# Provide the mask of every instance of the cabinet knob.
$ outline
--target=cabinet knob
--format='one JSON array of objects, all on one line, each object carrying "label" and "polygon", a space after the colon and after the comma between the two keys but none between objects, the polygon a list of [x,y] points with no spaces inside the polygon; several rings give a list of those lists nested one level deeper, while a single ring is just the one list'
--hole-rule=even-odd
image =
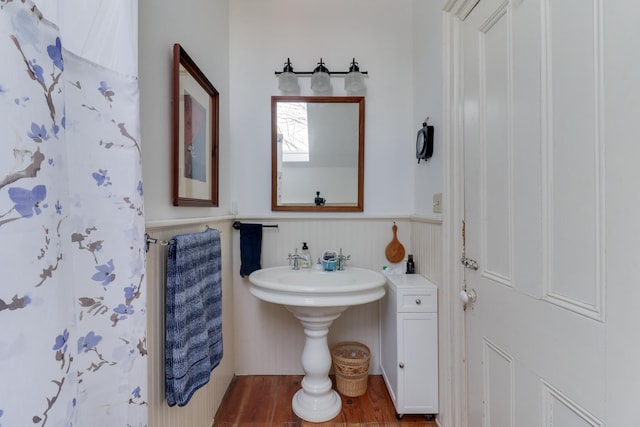
[{"label": "cabinet knob", "polygon": [[421,304],[421,298],[420,300],[419,298],[415,300],[416,304],[419,305]]},{"label": "cabinet knob", "polygon": [[400,362],[399,365],[400,368],[404,368],[404,366],[405,366],[403,362]]}]

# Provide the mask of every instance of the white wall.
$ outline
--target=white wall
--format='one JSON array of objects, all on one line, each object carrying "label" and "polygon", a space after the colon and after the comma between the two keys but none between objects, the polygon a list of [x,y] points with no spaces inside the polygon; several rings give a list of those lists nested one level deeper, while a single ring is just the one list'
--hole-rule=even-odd
[{"label": "white wall", "polygon": [[[394,219],[401,219],[399,237],[408,251],[414,250],[408,218],[419,205],[421,215],[431,215],[431,193],[442,191],[440,149],[428,164],[417,164],[415,157],[415,134],[427,114],[437,127],[442,118],[441,25],[443,0],[424,5],[417,0],[365,0],[310,2],[291,0],[233,0],[230,5],[230,102],[233,173],[231,204],[237,206],[239,218],[248,221],[279,223],[279,230],[265,229],[263,240],[263,266],[280,265],[286,262],[286,254],[306,240],[314,251],[340,246],[352,256],[351,264],[378,269],[385,263],[384,250],[391,237],[390,228]],[[365,216],[354,214],[353,220],[344,222],[349,215],[340,214],[341,219],[328,220],[329,215],[297,214],[305,219],[291,220],[296,214],[270,212],[271,172],[270,97],[279,94],[274,71],[279,70],[289,56],[297,71],[312,70],[321,56],[329,69],[345,70],[353,56],[370,75],[367,79],[365,142]],[[302,338],[297,323],[283,308],[261,303],[249,294],[246,279],[239,278],[239,250],[235,247],[234,290],[237,373],[298,373]],[[345,337],[365,342],[377,353],[377,308],[376,304],[348,310],[331,329],[330,340]],[[432,265],[433,251],[424,249],[417,259],[422,274],[439,277],[439,266]],[[345,95],[342,78],[333,77],[333,95]],[[301,95],[311,95],[308,78],[300,77]],[[372,371],[377,373],[379,368],[373,360]],[[414,102],[414,86],[420,97]]]},{"label": "white wall", "polygon": [[[139,0],[139,71],[141,99],[140,104],[145,210],[146,221],[182,218],[220,216],[228,214],[230,177],[232,173],[230,166],[229,115],[230,92],[229,87],[229,0],[191,0],[184,2],[161,0]],[[219,208],[172,207],[171,188],[171,80],[172,48],[174,43],[180,43],[219,92],[220,121],[219,148],[220,162],[220,181]]]},{"label": "white wall", "polygon": [[[229,165],[229,70],[228,66],[229,34],[229,0],[191,0],[187,3],[162,0],[139,0],[139,64],[140,108],[146,229],[153,237],[165,240],[176,234],[202,230],[205,223],[222,230],[223,250],[223,311],[224,357],[221,363],[214,371],[209,384],[198,391],[188,406],[168,408],[164,396],[164,355],[162,350],[164,309],[163,295],[165,272],[166,250],[154,245],[147,257],[147,285],[149,292],[147,323],[148,327],[150,400],[149,405],[149,425],[158,426],[208,427],[212,425],[214,415],[234,373],[233,306],[231,255],[231,238],[233,231],[227,218],[231,169]],[[171,81],[172,46],[179,42],[220,93],[220,208],[172,207],[171,187]],[[194,217],[215,217],[201,222],[178,219]]]},{"label": "white wall", "polygon": [[442,10],[446,0],[413,0],[414,13],[413,18],[413,82],[414,92],[413,141],[426,116],[429,117],[428,124],[434,126],[434,148],[433,157],[426,162],[414,160],[414,211],[417,215],[428,216],[440,216],[433,214],[433,193],[443,192],[443,151],[442,146],[447,142],[442,138],[443,132],[443,105]]},{"label": "white wall", "polygon": [[[441,8],[444,1],[399,0],[392,2],[384,0],[329,0],[321,3],[290,0],[259,1],[255,0],[190,0],[189,4],[161,1],[139,0],[139,68],[141,99],[141,123],[146,220],[223,216],[230,212],[245,215],[275,215],[270,210],[270,96],[279,94],[274,73],[290,56],[297,71],[312,69],[321,56],[331,70],[346,70],[353,56],[368,71],[366,101],[365,212],[375,214],[408,214],[431,215],[432,194],[442,191],[441,125]],[[172,207],[171,184],[171,70],[171,46],[179,41],[220,93],[220,208]],[[434,157],[427,163],[417,164],[414,157],[416,132],[426,115],[436,127]],[[334,77],[334,95],[344,95],[342,78]],[[302,95],[311,95],[308,77],[300,79]]]},{"label": "white wall", "polygon": [[[414,161],[416,123],[413,104],[414,42],[412,31],[415,13],[413,0],[365,0],[309,2],[294,0],[233,0],[230,6],[230,38],[231,132],[233,168],[232,201],[241,215],[276,215],[270,211],[271,175],[270,154],[270,96],[279,94],[274,71],[280,70],[289,56],[296,71],[312,70],[321,56],[330,70],[345,70],[354,56],[363,70],[368,71],[366,100],[365,155],[365,214],[410,213],[414,212],[414,172],[418,165]],[[424,15],[427,25],[435,25],[428,32],[441,41],[439,30],[441,14]],[[345,95],[342,78],[333,77],[333,95]],[[300,77],[301,95],[311,95],[308,78]],[[434,97],[440,97],[441,90],[438,82]],[[436,117],[438,113],[431,106],[428,113]]]}]

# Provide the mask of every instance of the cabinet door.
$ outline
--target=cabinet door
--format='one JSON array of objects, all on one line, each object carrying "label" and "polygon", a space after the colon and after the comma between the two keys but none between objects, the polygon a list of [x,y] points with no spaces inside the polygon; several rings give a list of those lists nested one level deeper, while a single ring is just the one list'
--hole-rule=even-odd
[{"label": "cabinet door", "polygon": [[398,354],[399,366],[398,391],[399,413],[420,413],[433,414],[438,412],[438,364],[437,331],[437,313],[398,313]]}]

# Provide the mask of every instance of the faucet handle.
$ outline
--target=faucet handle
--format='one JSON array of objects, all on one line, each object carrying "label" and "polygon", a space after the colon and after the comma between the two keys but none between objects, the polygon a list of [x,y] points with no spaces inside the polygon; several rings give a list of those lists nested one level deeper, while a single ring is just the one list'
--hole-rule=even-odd
[{"label": "faucet handle", "polygon": [[288,255],[289,265],[291,265],[291,261],[293,261],[293,270],[298,270],[299,268],[299,261],[302,257],[298,253],[297,248],[296,248],[293,255],[290,252]]},{"label": "faucet handle", "polygon": [[298,255],[297,253],[297,249],[296,247],[295,252],[293,255],[290,253],[289,252],[287,258],[289,262],[289,265],[291,265],[291,261],[295,259]]},{"label": "faucet handle", "polygon": [[350,255],[346,255],[346,256],[342,254],[342,249],[340,249],[340,252],[338,256],[337,257],[337,269],[338,271],[342,271],[344,268],[344,263],[348,260],[350,260]]}]

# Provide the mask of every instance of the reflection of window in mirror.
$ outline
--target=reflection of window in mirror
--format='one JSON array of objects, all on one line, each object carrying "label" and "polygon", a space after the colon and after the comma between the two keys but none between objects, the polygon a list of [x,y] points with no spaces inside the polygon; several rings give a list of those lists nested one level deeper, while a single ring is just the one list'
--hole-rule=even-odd
[{"label": "reflection of window in mirror", "polygon": [[282,150],[282,162],[309,162],[309,138],[307,108],[307,102],[291,102],[289,103],[280,103],[278,106],[277,123],[278,141]]}]

